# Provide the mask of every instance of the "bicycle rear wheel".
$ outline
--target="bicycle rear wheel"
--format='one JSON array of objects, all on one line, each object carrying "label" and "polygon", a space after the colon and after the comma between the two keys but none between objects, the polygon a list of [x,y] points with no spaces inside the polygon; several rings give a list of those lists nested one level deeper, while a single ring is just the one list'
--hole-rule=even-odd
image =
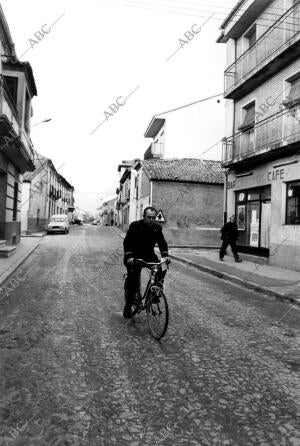
[{"label": "bicycle rear wheel", "polygon": [[156,289],[155,291],[151,291],[151,295],[148,301],[146,311],[147,309],[147,320],[149,329],[152,336],[156,339],[161,339],[165,334],[167,330],[169,319],[169,313],[167,300],[164,293],[161,289]]}]

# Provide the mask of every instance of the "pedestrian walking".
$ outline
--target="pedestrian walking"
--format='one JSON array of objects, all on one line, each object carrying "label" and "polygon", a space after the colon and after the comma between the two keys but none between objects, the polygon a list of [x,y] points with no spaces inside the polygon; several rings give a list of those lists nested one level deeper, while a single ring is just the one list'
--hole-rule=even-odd
[{"label": "pedestrian walking", "polygon": [[229,244],[230,246],[235,259],[235,262],[241,262],[242,260],[240,259],[237,251],[236,242],[239,236],[235,216],[233,215],[230,219],[230,221],[224,224],[224,225],[221,230],[221,235],[222,245],[220,249],[219,257],[222,262],[224,259],[225,252]]}]

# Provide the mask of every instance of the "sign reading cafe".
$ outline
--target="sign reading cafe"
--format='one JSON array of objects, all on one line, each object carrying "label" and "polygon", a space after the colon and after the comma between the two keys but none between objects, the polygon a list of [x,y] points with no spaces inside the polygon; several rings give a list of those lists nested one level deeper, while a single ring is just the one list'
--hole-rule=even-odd
[{"label": "sign reading cafe", "polygon": [[267,172],[255,174],[252,173],[246,176],[237,177],[234,179],[227,181],[227,189],[255,187],[256,186],[267,184],[273,181],[277,181],[284,180],[285,172],[284,167],[279,169],[273,169]]}]

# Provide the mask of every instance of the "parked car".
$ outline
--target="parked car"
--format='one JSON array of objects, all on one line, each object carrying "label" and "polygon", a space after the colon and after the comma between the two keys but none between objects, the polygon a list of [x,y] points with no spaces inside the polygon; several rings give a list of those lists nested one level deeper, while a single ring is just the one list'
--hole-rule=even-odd
[{"label": "parked car", "polygon": [[52,216],[48,225],[47,231],[47,235],[48,234],[52,232],[58,232],[69,233],[69,225],[68,216],[64,214],[59,214],[57,215],[52,215]]}]

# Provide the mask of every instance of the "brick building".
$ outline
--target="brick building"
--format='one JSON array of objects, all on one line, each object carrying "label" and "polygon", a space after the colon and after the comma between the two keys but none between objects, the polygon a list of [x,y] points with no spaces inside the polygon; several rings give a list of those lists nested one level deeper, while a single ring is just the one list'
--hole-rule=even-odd
[{"label": "brick building", "polygon": [[251,1],[239,1],[222,25],[222,33],[217,42],[227,43],[227,67],[225,72],[226,124],[226,136],[223,149],[223,166],[228,168],[225,190],[225,210],[228,215],[236,214],[239,228],[239,251],[265,257],[270,264],[300,270],[300,131],[300,2],[292,0],[253,0]]}]

